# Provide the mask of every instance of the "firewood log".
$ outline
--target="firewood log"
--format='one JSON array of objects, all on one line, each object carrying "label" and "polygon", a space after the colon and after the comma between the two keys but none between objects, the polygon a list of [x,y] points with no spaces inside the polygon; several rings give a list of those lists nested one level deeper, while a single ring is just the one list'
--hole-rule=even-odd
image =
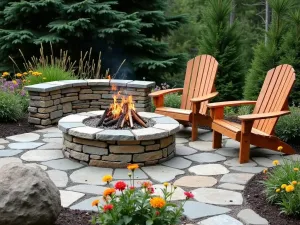
[{"label": "firewood log", "polygon": [[117,128],[120,128],[123,120],[125,118],[125,114],[121,113],[121,114],[117,123]]},{"label": "firewood log", "polygon": [[129,109],[128,112],[129,120],[131,129],[132,127],[133,129],[133,122],[132,115],[131,111],[133,110]]},{"label": "firewood log", "polygon": [[108,107],[104,112],[99,122],[97,123],[96,127],[97,127],[101,126],[105,119],[109,111]]},{"label": "firewood log", "polygon": [[136,112],[132,110],[132,116],[136,122],[140,124],[142,126],[146,128],[148,127],[145,122],[138,117]]},{"label": "firewood log", "polygon": [[110,122],[104,123],[104,126],[111,126],[117,123],[119,119],[119,118],[115,119],[108,121]]}]

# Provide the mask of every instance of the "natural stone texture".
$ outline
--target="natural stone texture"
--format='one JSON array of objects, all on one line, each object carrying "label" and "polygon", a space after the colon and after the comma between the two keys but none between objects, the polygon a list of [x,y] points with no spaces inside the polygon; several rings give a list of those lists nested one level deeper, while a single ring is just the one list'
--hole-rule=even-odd
[{"label": "natural stone texture", "polygon": [[7,164],[12,163],[22,163],[22,162],[19,158],[13,157],[7,157],[5,158],[0,158],[0,168],[4,166],[7,166]]},{"label": "natural stone texture", "polygon": [[253,210],[249,209],[244,209],[240,211],[237,216],[241,221],[247,225],[269,225],[268,221],[267,220],[263,218],[255,212]]},{"label": "natural stone texture", "polygon": [[144,147],[139,145],[127,145],[123,146],[115,145],[117,146],[112,145],[108,147],[110,148],[109,149],[111,153],[139,153],[144,152]]},{"label": "natural stone texture", "polygon": [[41,119],[38,118],[28,117],[28,121],[29,123],[38,125],[41,124]]},{"label": "natural stone texture", "polygon": [[0,150],[0,157],[7,157],[14,156],[24,151],[22,150]]},{"label": "natural stone texture", "polygon": [[70,102],[63,104],[63,113],[67,113],[72,112],[72,103]]},{"label": "natural stone texture", "polygon": [[56,110],[57,110],[57,105],[55,105],[50,107],[44,108],[38,108],[38,112],[41,113],[50,113]]},{"label": "natural stone texture", "polygon": [[32,113],[37,113],[38,108],[34,107],[28,107],[28,111]]},{"label": "natural stone texture", "polygon": [[284,158],[289,160],[296,161],[300,161],[300,155],[298,154],[293,154],[295,155],[290,155],[284,156]]},{"label": "natural stone texture", "polygon": [[[129,172],[128,169],[123,169],[119,168],[121,169],[115,169],[114,173],[113,175],[114,179],[118,179],[123,180],[129,179],[128,172]],[[134,179],[148,179],[148,177],[141,169],[137,169],[136,171],[135,169],[134,175]],[[133,174],[132,177],[130,178],[133,178]]]},{"label": "natural stone texture", "polygon": [[278,160],[280,164],[283,164],[286,159],[284,161],[284,158],[282,156],[278,155],[274,155],[267,157],[269,158],[273,161],[272,162],[275,160]]},{"label": "natural stone texture", "polygon": [[143,112],[139,112],[139,114],[141,117],[150,119],[153,118],[164,117],[164,115],[156,114],[157,113]]},{"label": "natural stone texture", "polygon": [[[70,209],[75,210],[79,210],[92,211],[96,212],[98,211],[97,207],[94,206],[94,207],[90,204],[95,200],[100,200],[103,198],[99,196],[96,197],[93,197],[82,201],[70,207]],[[103,204],[103,201],[100,201],[100,204]]]},{"label": "natural stone texture", "polygon": [[150,140],[162,138],[166,137],[170,134],[166,131],[155,128],[149,127],[151,128],[141,129],[136,129],[131,131],[134,135],[136,140]]},{"label": "natural stone texture", "polygon": [[96,133],[97,133],[104,130],[92,127],[76,127],[78,128],[73,128],[68,131],[69,135],[86,139],[94,139],[96,137]]},{"label": "natural stone texture", "polygon": [[265,168],[266,167],[230,167],[229,169],[231,170],[243,172],[248,173],[258,173],[262,172]]},{"label": "natural stone texture", "polygon": [[199,188],[192,191],[195,197],[194,197],[197,201],[210,204],[223,205],[242,205],[243,201],[243,198],[241,193],[237,192],[219,189],[211,188]]},{"label": "natural stone texture", "polygon": [[88,118],[88,116],[84,116],[76,114],[77,115],[70,115],[63,118],[59,120],[59,124],[62,123],[79,123],[83,122],[84,119]]},{"label": "natural stone texture", "polygon": [[196,154],[188,156],[185,156],[185,158],[201,163],[210,163],[222,161],[226,160],[227,159],[223,156],[217,155],[219,154],[209,153],[199,153],[201,154]]},{"label": "natural stone texture", "polygon": [[217,184],[217,179],[213,178],[214,177],[202,176],[185,176],[180,178],[174,182],[174,185],[179,186],[194,188],[205,187],[211,187]]},{"label": "natural stone texture", "polygon": [[228,183],[224,183],[220,185],[219,184],[218,188],[231,190],[235,190],[240,191],[244,190],[245,186],[237,184]]},{"label": "natural stone texture", "polygon": [[150,145],[146,146],[146,149],[144,150],[149,151],[159,150],[160,148],[160,144],[153,144],[155,145]]},{"label": "natural stone texture", "polygon": [[101,186],[92,185],[80,184],[82,185],[78,185],[72,186],[67,188],[66,190],[78,192],[89,194],[102,195],[105,189],[107,189],[107,187]]},{"label": "natural stone texture", "polygon": [[208,204],[192,201],[187,201],[184,206],[183,209],[184,209],[184,213],[183,214],[192,220],[205,217],[217,215],[227,213],[231,211],[231,209],[223,207],[216,206]]},{"label": "natural stone texture", "polygon": [[63,147],[63,143],[54,143],[56,142],[52,143],[51,142],[49,143],[45,143],[47,144],[43,145],[37,149],[44,150],[59,150],[57,149],[61,150]]},{"label": "natural stone texture", "polygon": [[223,176],[220,181],[220,182],[229,183],[242,184],[246,184],[254,175],[255,174],[245,173],[231,173],[227,174],[223,175]]},{"label": "natural stone texture", "polygon": [[41,107],[45,108],[53,105],[53,100],[43,101],[35,101],[31,100],[30,102],[29,100],[29,105],[33,107]]},{"label": "natural stone texture", "polygon": [[46,150],[31,150],[25,153],[21,156],[21,159],[27,161],[45,161],[57,159],[64,158],[62,151],[58,150],[50,150],[52,151]]},{"label": "natural stone texture", "polygon": [[61,138],[45,138],[41,140],[48,143],[58,143],[59,144],[63,142],[63,139]]},{"label": "natural stone texture", "polygon": [[101,140],[119,140],[117,141],[124,140],[134,140],[134,135],[128,130],[118,130],[116,133],[116,130],[105,130],[96,134],[96,139]]},{"label": "natural stone texture", "polygon": [[92,166],[108,168],[124,168],[129,164],[126,162],[113,162],[100,160],[96,160],[92,159],[91,161],[90,159],[89,165]]},{"label": "natural stone texture", "polygon": [[39,139],[40,135],[33,133],[23,133],[25,134],[21,134],[7,137],[5,138],[7,139],[19,142],[30,142],[35,141]]},{"label": "natural stone texture", "polygon": [[104,148],[95,147],[84,145],[83,148],[83,152],[86,153],[92,154],[95,155],[107,155],[108,153],[108,149]]},{"label": "natural stone texture", "polygon": [[69,97],[65,97],[60,99],[61,101],[61,103],[72,102],[78,100],[78,96],[73,96]]},{"label": "natural stone texture", "polygon": [[228,160],[223,163],[226,165],[232,167],[253,167],[257,166],[257,164],[251,160],[250,160],[246,163],[240,164],[239,162],[239,158],[235,158]]},{"label": "natural stone texture", "polygon": [[59,122],[58,127],[62,132],[67,133],[69,129],[77,127],[81,127],[86,126],[83,123],[79,122],[70,122],[62,123],[64,122]]},{"label": "natural stone texture", "polygon": [[230,216],[226,215],[220,215],[218,216],[210,217],[210,218],[203,220],[197,224],[201,225],[244,225],[239,221]]},{"label": "natural stone texture", "polygon": [[0,145],[0,150],[4,149],[5,148],[4,145]]},{"label": "natural stone texture", "polygon": [[212,151],[216,150],[212,148],[212,142],[196,141],[192,142],[189,142],[189,146],[196,149],[200,151]]},{"label": "natural stone texture", "polygon": [[177,121],[170,117],[164,116],[165,117],[152,118],[156,123],[161,124],[177,124],[179,127],[179,123]]},{"label": "natural stone texture", "polygon": [[61,201],[61,205],[64,207],[69,207],[70,205],[84,196],[84,194],[72,191],[70,191],[60,190]]},{"label": "natural stone texture", "polygon": [[83,166],[82,164],[78,163],[68,159],[59,159],[57,160],[53,160],[45,162],[42,163],[42,164],[52,168],[54,169],[61,170],[70,170],[77,169]]},{"label": "natural stone texture", "polygon": [[88,162],[89,160],[89,156],[86,154],[75,151],[72,151],[71,149],[70,153],[70,157],[71,157],[78,160],[83,161],[84,161]]},{"label": "natural stone texture", "polygon": [[48,174],[50,178],[54,183],[57,187],[66,187],[68,182],[68,176],[66,172],[58,170],[51,170],[47,171],[47,173]]},{"label": "natural stone texture", "polygon": [[203,165],[199,165],[188,168],[189,172],[194,173],[197,175],[220,175],[229,173],[229,170],[227,168],[220,164],[207,164]]},{"label": "natural stone texture", "polygon": [[60,110],[56,111],[50,113],[50,118],[51,120],[62,117],[63,113],[63,110]]},{"label": "natural stone texture", "polygon": [[152,152],[136,154],[133,155],[133,161],[136,162],[142,162],[160,159],[164,156],[162,156],[162,151],[155,151],[153,152]]},{"label": "natural stone texture", "polygon": [[36,168],[37,167],[38,167],[44,170],[47,170],[47,166],[42,165],[35,163],[26,163],[25,165]]},{"label": "natural stone texture", "polygon": [[268,149],[262,148],[253,148],[255,149],[251,149],[250,154],[251,157],[267,157],[269,155],[281,155],[283,154],[279,151],[276,151]]},{"label": "natural stone texture", "polygon": [[173,143],[173,136],[169,136],[169,137],[161,139],[160,142],[161,148],[164,148],[168,146]]},{"label": "natural stone texture", "polygon": [[147,174],[154,180],[155,180],[159,182],[166,182],[172,180],[178,175],[184,174],[184,171],[172,168],[159,165],[154,166],[144,167],[141,169]]},{"label": "natural stone texture", "polygon": [[30,113],[29,115],[32,117],[43,119],[46,119],[50,117],[49,113],[45,114],[39,113]]},{"label": "natural stone texture", "polygon": [[239,149],[231,148],[222,148],[218,149],[214,152],[224,156],[229,157],[239,157]]},{"label": "natural stone texture", "polygon": [[122,162],[130,162],[132,160],[132,156],[130,155],[121,155],[115,154],[111,154],[107,156],[102,156],[102,158],[103,160],[117,162],[115,161]]},{"label": "natural stone texture", "polygon": [[[170,184],[167,188],[168,193],[173,192],[171,199],[171,201],[185,200],[186,198],[186,196],[184,194],[185,191],[182,188],[178,187],[177,187],[174,192],[174,189]],[[153,184],[154,191],[153,195],[155,196],[159,196],[164,197],[164,194],[162,190],[166,189],[164,188],[166,187],[162,184],[155,184],[154,186]]]},{"label": "natural stone texture", "polygon": [[80,94],[79,96],[79,100],[96,100],[100,99],[101,95],[99,94]]},{"label": "natural stone texture", "polygon": [[175,140],[176,144],[183,144],[188,142],[188,139],[184,138],[176,138]]},{"label": "natural stone texture", "polygon": [[127,83],[127,87],[136,88],[150,88],[155,86],[155,82],[151,81],[131,81]]},{"label": "natural stone texture", "polygon": [[61,210],[61,204],[59,191],[57,188],[44,171],[38,168],[34,168],[21,164],[10,164],[0,169],[0,224],[19,225],[52,225],[56,220]]},{"label": "natural stone texture", "polygon": [[168,166],[174,168],[180,169],[184,169],[188,167],[192,164],[192,162],[181,157],[175,157],[163,163],[162,164],[166,166]]},{"label": "natural stone texture", "polygon": [[25,150],[34,149],[43,145],[44,145],[44,143],[34,142],[24,142],[22,143],[12,143],[8,145],[9,148],[19,150]]},{"label": "natural stone texture", "polygon": [[73,142],[85,145],[95,146],[100,148],[104,148],[108,146],[107,145],[105,142],[97,141],[88,140],[79,138],[75,138],[74,137]]},{"label": "natural stone texture", "polygon": [[48,128],[39,130],[36,130],[35,133],[46,133],[44,134],[51,133],[60,133],[61,131],[56,127],[52,127]]},{"label": "natural stone texture", "polygon": [[197,151],[192,148],[186,146],[180,145],[176,145],[176,155],[182,155],[184,156],[193,154],[197,152]]},{"label": "natural stone texture", "polygon": [[112,174],[113,170],[109,168],[104,168],[88,167],[84,167],[86,168],[79,169],[73,172],[70,176],[70,178],[73,182],[78,183],[88,184],[99,185],[103,185],[106,183],[102,182],[101,177],[108,174]]},{"label": "natural stone texture", "polygon": [[228,139],[227,141],[226,139],[225,147],[230,148],[234,148],[239,149],[240,147],[240,142],[236,141],[232,139]]},{"label": "natural stone texture", "polygon": [[170,135],[177,133],[180,129],[180,128],[179,124],[156,124],[152,127],[168,131]]},{"label": "natural stone texture", "polygon": [[75,151],[82,152],[83,145],[82,147],[82,145],[67,141],[68,140],[64,140],[64,146]]},{"label": "natural stone texture", "polygon": [[6,144],[10,142],[2,138],[0,138],[0,144]]}]

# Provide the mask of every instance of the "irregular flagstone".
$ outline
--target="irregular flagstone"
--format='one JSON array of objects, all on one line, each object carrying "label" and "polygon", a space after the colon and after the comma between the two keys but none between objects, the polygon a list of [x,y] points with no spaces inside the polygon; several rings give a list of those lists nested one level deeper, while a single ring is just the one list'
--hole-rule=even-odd
[{"label": "irregular flagstone", "polygon": [[259,165],[265,167],[273,167],[272,160],[268,159],[270,158],[262,157],[252,157],[251,159]]},{"label": "irregular flagstone", "polygon": [[239,149],[231,148],[221,148],[217,150],[214,152],[224,156],[229,157],[238,157],[239,155]]},{"label": "irregular flagstone", "polygon": [[227,213],[231,211],[231,209],[223,207],[211,205],[194,201],[187,201],[184,206],[183,209],[184,209],[184,213],[183,214],[192,220],[204,217],[217,215]]},{"label": "irregular flagstone", "polygon": [[184,169],[188,167],[192,164],[192,162],[188,160],[181,157],[175,157],[161,164],[167,166],[174,168],[180,169]]},{"label": "irregular flagstone", "polygon": [[176,145],[176,155],[189,155],[193,154],[197,152],[195,149],[185,146],[181,145]]},{"label": "irregular flagstone", "polygon": [[46,166],[35,163],[29,163],[25,164],[25,165],[33,167],[39,167],[44,170],[47,170],[48,167]]},{"label": "irregular flagstone", "polygon": [[76,192],[70,191],[60,190],[60,194],[61,202],[62,207],[68,207],[73,203],[84,196],[84,194]]},{"label": "irregular flagstone", "polygon": [[275,160],[278,160],[280,164],[284,164],[284,160],[285,161],[288,159],[283,159],[285,158],[280,155],[271,155],[273,156],[268,156],[269,159],[273,161],[272,162]]},{"label": "irregular flagstone", "polygon": [[255,174],[245,173],[231,173],[227,174],[223,175],[223,176],[220,181],[220,182],[229,183],[242,184],[246,184],[254,175]]},{"label": "irregular flagstone", "polygon": [[223,189],[234,190],[241,191],[245,189],[245,186],[237,184],[228,183],[224,183],[220,185],[217,187]]},{"label": "irregular flagstone", "polygon": [[267,225],[269,224],[267,220],[259,215],[257,213],[250,209],[244,209],[240,211],[237,216],[238,218],[239,219],[247,225]]},{"label": "irregular flagstone", "polygon": [[56,127],[49,127],[51,128],[47,128],[43,129],[34,131],[36,133],[57,133],[62,132]]},{"label": "irregular flagstone", "polygon": [[62,143],[58,143],[52,142],[54,143],[45,143],[47,144],[40,146],[42,147],[40,147],[36,149],[51,150],[61,149],[60,150],[63,148],[63,143],[61,142]]},{"label": "irregular flagstone", "polygon": [[179,137],[175,139],[176,144],[183,144],[188,142],[188,139],[184,138],[181,138]]},{"label": "irregular flagstone", "polygon": [[214,177],[200,176],[185,176],[180,178],[174,182],[174,185],[178,186],[189,187],[194,187],[192,188],[201,187],[210,187],[214,186],[217,182],[217,179],[213,178]]},{"label": "irregular flagstone", "polygon": [[9,163],[22,163],[22,160],[18,159],[20,158],[12,157],[7,157],[5,158],[0,158],[0,169],[3,165],[4,166]]},{"label": "irregular flagstone", "polygon": [[45,161],[57,159],[64,158],[64,157],[61,150],[54,150],[50,151],[46,150],[30,150],[22,155],[21,158],[22,159],[26,161]]},{"label": "irregular flagstone", "polygon": [[103,186],[89,185],[83,184],[81,185],[77,185],[69,187],[65,190],[68,190],[78,192],[89,194],[102,195],[105,189],[107,189],[108,188]]},{"label": "irregular flagstone", "polygon": [[222,205],[242,205],[243,201],[243,198],[241,193],[232,191],[219,189],[211,188],[199,188],[192,191],[194,195],[195,200],[196,200],[200,202],[211,204]]},{"label": "irregular flagstone", "polygon": [[42,163],[42,164],[55,169],[60,170],[71,170],[76,169],[82,167],[83,167],[83,165],[79,163],[73,161],[69,159],[59,159],[57,160],[53,160],[45,162]]},{"label": "irregular flagstone", "polygon": [[293,154],[295,155],[290,155],[284,156],[284,159],[286,159],[294,161],[300,161],[300,155],[298,154]]},{"label": "irregular flagstone", "polygon": [[0,150],[0,157],[7,157],[14,156],[24,151],[22,150]]},{"label": "irregular flagstone", "polygon": [[257,166],[257,164],[251,160],[248,161],[250,162],[241,164],[239,162],[239,158],[234,158],[229,160],[228,160],[224,162],[225,165],[233,167],[252,167]]},{"label": "irregular flagstone", "polygon": [[[212,132],[208,132],[206,133],[200,134],[198,137],[199,139],[204,141],[208,141],[212,142],[213,140]],[[229,138],[223,135],[222,138],[222,139],[226,139]]]},{"label": "irregular flagstone", "polygon": [[253,148],[255,149],[251,149],[250,154],[251,157],[257,157],[271,155],[279,155],[283,154],[281,152],[268,149],[262,148]]},{"label": "irregular flagstone", "polygon": [[229,173],[229,170],[227,168],[220,164],[207,164],[203,165],[199,165],[188,168],[189,172],[194,173],[197,175],[220,175]]},{"label": "irregular flagstone", "polygon": [[63,142],[63,138],[46,138],[42,139],[42,141],[50,143],[59,143],[59,144]]},{"label": "irregular flagstone", "polygon": [[189,142],[189,146],[198,150],[203,151],[212,151],[216,150],[212,148],[212,142],[198,141],[192,141],[194,142]]},{"label": "irregular flagstone", "polygon": [[78,128],[73,128],[68,131],[69,135],[86,139],[95,139],[96,136],[97,135],[95,134],[99,132],[104,130],[92,127],[76,127]]},{"label": "irregular flagstone", "polygon": [[6,147],[4,145],[0,145],[0,150],[4,149]]},{"label": "irregular flagstone", "polygon": [[68,182],[68,176],[66,172],[58,170],[51,170],[47,171],[47,172],[50,178],[54,183],[57,187],[66,187]]},{"label": "irregular flagstone", "polygon": [[159,165],[154,166],[144,167],[141,169],[147,174],[154,180],[158,181],[159,182],[167,182],[174,179],[177,175],[180,175],[185,173],[185,172],[181,170],[168,167]]},{"label": "irregular flagstone", "polygon": [[40,137],[40,135],[35,133],[23,133],[25,134],[21,134],[7,137],[5,138],[7,139],[18,142],[30,142],[38,140]]},{"label": "irregular flagstone", "polygon": [[94,197],[87,199],[86,199],[70,207],[70,209],[77,210],[93,211],[97,212],[98,211],[97,207],[94,206],[93,208],[92,203],[95,200],[100,200],[100,204],[103,204],[102,197],[100,196],[96,196],[98,197]]},{"label": "irregular flagstone", "polygon": [[185,158],[201,163],[210,163],[222,161],[226,160],[227,159],[223,156],[217,154],[211,153],[200,153],[198,154],[191,155],[189,156],[185,156]]},{"label": "irregular flagstone", "polygon": [[107,184],[101,180],[104,175],[110,174],[112,175],[113,170],[109,168],[88,167],[86,167],[84,168],[82,168],[75,171],[70,175],[70,179],[74,182],[78,183],[91,184],[98,185],[102,185]]},{"label": "irregular flagstone", "polygon": [[53,133],[47,133],[42,136],[45,138],[62,138],[63,136],[62,132],[60,131],[61,132]]},{"label": "irregular flagstone", "polygon": [[6,144],[10,142],[2,138],[0,138],[0,144]]},{"label": "irregular flagstone", "polygon": [[21,143],[12,143],[8,145],[9,148],[19,150],[28,150],[37,148],[45,144],[46,143],[34,142],[25,142]]},{"label": "irregular flagstone", "polygon": [[265,168],[266,167],[230,167],[229,169],[231,170],[243,172],[248,173],[258,173],[262,172]]},{"label": "irregular flagstone", "polygon": [[[184,194],[184,190],[182,188],[178,187],[177,187],[175,191],[174,190],[170,184],[167,188],[168,193],[169,192],[174,191],[174,192],[171,198],[171,201],[185,200],[186,198],[186,196]],[[163,190],[165,189],[164,185],[160,184],[155,184],[157,185],[153,185],[154,191],[153,195],[157,195],[163,197],[164,197]],[[172,188],[172,190],[170,189]]]},{"label": "irregular flagstone", "polygon": [[[128,169],[115,169],[114,173],[113,175],[114,179],[130,179],[128,175],[129,171]],[[140,169],[138,169],[134,171],[134,179],[148,179],[148,176]]]},{"label": "irregular flagstone", "polygon": [[230,216],[226,215],[220,215],[218,216],[210,217],[210,218],[203,220],[197,224],[204,225],[244,225],[239,221]]}]

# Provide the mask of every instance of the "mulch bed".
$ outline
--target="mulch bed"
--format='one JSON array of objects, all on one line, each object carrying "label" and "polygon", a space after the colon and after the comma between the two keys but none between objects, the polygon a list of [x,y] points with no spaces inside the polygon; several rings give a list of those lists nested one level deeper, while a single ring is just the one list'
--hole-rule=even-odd
[{"label": "mulch bed", "polygon": [[276,205],[272,205],[267,202],[265,194],[263,192],[264,188],[262,184],[260,182],[265,179],[266,175],[262,173],[255,175],[248,183],[244,191],[244,196],[246,200],[248,205],[256,212],[257,212],[263,217],[269,221],[270,225],[283,225],[300,224],[300,218],[291,217],[280,213],[280,208]]}]

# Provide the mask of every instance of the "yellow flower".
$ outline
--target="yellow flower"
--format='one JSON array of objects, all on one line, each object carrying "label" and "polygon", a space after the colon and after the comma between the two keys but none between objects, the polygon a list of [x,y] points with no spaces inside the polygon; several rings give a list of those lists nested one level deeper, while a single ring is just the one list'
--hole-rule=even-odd
[{"label": "yellow flower", "polygon": [[114,178],[110,175],[105,175],[104,177],[103,175],[102,181],[108,183],[112,181],[113,179]]},{"label": "yellow flower", "polygon": [[23,75],[28,75],[28,73],[26,72],[24,72]]},{"label": "yellow flower", "polygon": [[277,166],[278,164],[279,166],[279,161],[278,160],[274,160],[273,163],[273,165]]},{"label": "yellow flower", "polygon": [[153,197],[155,198],[151,198],[150,201],[150,205],[154,208],[160,208],[164,207],[166,203],[164,199],[160,197]]},{"label": "yellow flower", "polygon": [[18,84],[16,80],[13,80],[12,83],[16,85],[17,84]]},{"label": "yellow flower", "polygon": [[293,185],[288,185],[288,187],[287,185],[285,189],[286,191],[287,192],[290,193],[288,192],[293,192],[295,188],[294,187]]},{"label": "yellow flower", "polygon": [[139,168],[139,165],[137,164],[131,164],[127,166],[128,170],[134,171],[134,170]]},{"label": "yellow flower", "polygon": [[279,188],[277,190],[276,188],[276,193],[278,193],[282,190]]},{"label": "yellow flower", "polygon": [[27,72],[32,73],[34,72],[31,70]]},{"label": "yellow flower", "polygon": [[92,203],[92,206],[98,206],[100,201],[101,200],[96,199],[98,200],[94,200]]},{"label": "yellow flower", "polygon": [[167,182],[163,183],[164,186],[166,187],[170,184]]},{"label": "yellow flower", "polygon": [[26,82],[30,83],[32,81],[29,80]]},{"label": "yellow flower", "polygon": [[37,73],[38,76],[42,75],[42,73],[38,72]]},{"label": "yellow flower", "polygon": [[292,181],[292,185],[297,185],[298,182],[296,181]]},{"label": "yellow flower", "polygon": [[48,78],[44,77],[43,76],[43,80],[46,80]]},{"label": "yellow flower", "polygon": [[296,171],[299,171],[299,168],[295,168],[292,170]]},{"label": "yellow flower", "polygon": [[9,72],[3,72],[2,76],[4,77],[10,75]]},{"label": "yellow flower", "polygon": [[17,73],[16,76],[18,77],[22,77],[24,75],[20,73]]},{"label": "yellow flower", "polygon": [[281,187],[281,189],[284,189],[288,186],[286,184],[282,184]]},{"label": "yellow flower", "polygon": [[268,171],[268,169],[264,169],[263,172],[265,175]]},{"label": "yellow flower", "polygon": [[283,149],[282,145],[281,147],[280,145],[277,149],[278,151],[282,151]]},{"label": "yellow flower", "polygon": [[117,191],[113,188],[106,188],[108,189],[104,190],[103,196],[106,197],[106,196],[110,196],[116,192]]}]

